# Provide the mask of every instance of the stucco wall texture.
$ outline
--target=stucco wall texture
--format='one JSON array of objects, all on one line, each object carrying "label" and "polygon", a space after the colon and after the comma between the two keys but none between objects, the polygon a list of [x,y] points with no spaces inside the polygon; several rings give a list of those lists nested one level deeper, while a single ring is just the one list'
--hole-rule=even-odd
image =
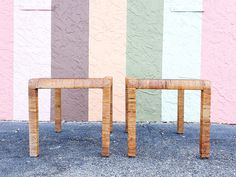
[{"label": "stucco wall texture", "polygon": [[0,88],[0,119],[12,119],[13,115],[13,1],[11,0],[1,0],[0,3],[0,83],[1,81]]},{"label": "stucco wall texture", "polygon": [[[236,88],[234,88],[236,77],[236,4],[235,0],[126,0],[51,0],[0,0],[0,120],[28,120],[28,79],[38,77],[103,77],[109,75],[114,77],[114,121],[125,121],[125,75],[140,78],[175,79],[204,79],[211,80],[213,85],[212,98],[212,122],[227,123],[236,123]],[[93,90],[64,90],[63,95],[63,120],[77,120],[94,121],[101,120],[102,113],[101,96],[101,91]],[[137,108],[138,120],[171,121],[176,121],[177,113],[177,96],[175,91],[148,91],[144,90],[138,93],[138,101]],[[199,92],[187,92],[185,99],[185,121],[192,122],[199,122],[200,101]],[[41,120],[48,121],[53,119],[53,92],[46,90],[40,92],[39,114]]]},{"label": "stucco wall texture", "polygon": [[[201,19],[203,13],[202,0],[196,0],[192,1],[186,0],[165,0],[164,8],[164,31],[162,63],[162,79],[200,79],[201,57],[201,35],[202,23]],[[196,122],[200,121],[200,96],[199,91],[185,91],[185,116],[186,120],[192,122]],[[176,120],[177,116],[177,91],[163,91],[162,94],[162,117],[161,115],[163,121],[169,121]]]},{"label": "stucco wall texture", "polygon": [[212,121],[217,122],[236,123],[236,91],[235,87],[236,81],[236,10],[236,0],[226,0],[228,1],[220,0],[215,1],[213,0],[204,0],[204,8],[205,10],[202,21],[203,21],[202,36],[202,66],[201,77],[207,79],[211,80],[213,84],[212,97]]},{"label": "stucco wall texture", "polygon": [[[125,117],[125,87],[126,63],[126,27],[127,5],[127,0],[94,0],[91,4],[90,0],[89,21],[89,77],[94,78],[98,77],[111,76],[113,77],[113,113],[115,121],[123,121]],[[89,120],[94,121],[101,120],[102,116],[102,94],[101,90],[89,90]]]},{"label": "stucco wall texture", "polygon": [[[160,0],[128,0],[127,29],[127,66],[126,70],[127,76],[139,78],[144,79],[152,78],[161,79],[162,75],[162,58],[163,24],[163,15],[164,1]],[[137,96],[137,120],[150,120],[161,121],[161,91],[139,90]]]},{"label": "stucco wall texture", "polygon": [[[28,88],[28,79],[36,77],[51,77],[51,11],[40,11],[46,9],[51,9],[51,1],[45,0],[14,0],[14,7],[13,5],[14,13],[14,33],[14,41],[13,39],[14,47],[13,69],[14,73],[13,78],[14,89],[13,87],[14,95],[14,120],[28,120],[28,96],[27,92]],[[41,90],[39,93],[39,110],[40,120],[50,120],[50,90]]]},{"label": "stucco wall texture", "polygon": [[[51,19],[51,44],[52,48],[51,69],[52,67],[51,74],[53,78],[88,78],[88,62],[89,20],[89,0],[52,0],[52,10],[53,8]],[[73,90],[62,90],[62,117],[66,120],[88,120],[88,90]],[[52,109],[51,111],[53,116],[54,111],[53,110],[54,108],[52,104]]]}]

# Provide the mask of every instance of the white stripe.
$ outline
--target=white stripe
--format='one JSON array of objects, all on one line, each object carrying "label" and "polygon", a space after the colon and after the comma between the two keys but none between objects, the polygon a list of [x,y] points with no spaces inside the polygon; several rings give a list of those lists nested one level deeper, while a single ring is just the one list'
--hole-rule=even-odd
[{"label": "white stripe", "polygon": [[[164,9],[164,24],[163,59],[163,63],[162,67],[163,73],[163,79],[200,79],[201,49],[201,28],[202,6],[202,0],[165,0]],[[162,98],[162,121],[177,121],[177,96],[176,91],[163,91]],[[195,122],[199,122],[200,112],[200,96],[198,91],[191,92],[187,91],[185,95],[185,121]]]},{"label": "white stripe", "polygon": [[[14,120],[28,120],[28,81],[30,78],[45,77],[51,77],[51,11],[40,11],[47,9],[47,10],[51,8],[51,1],[45,0],[15,0],[14,3]],[[40,102],[39,100],[40,113],[39,111],[40,120],[50,120],[50,91],[40,91],[39,94]]]}]

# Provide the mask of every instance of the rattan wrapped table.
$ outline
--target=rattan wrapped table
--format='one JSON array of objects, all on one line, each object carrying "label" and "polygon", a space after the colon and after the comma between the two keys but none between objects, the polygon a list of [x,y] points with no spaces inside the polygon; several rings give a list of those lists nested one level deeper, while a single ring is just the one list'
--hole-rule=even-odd
[{"label": "rattan wrapped table", "polygon": [[128,157],[136,157],[136,91],[139,89],[145,89],[168,90],[178,90],[178,112],[177,133],[184,133],[184,90],[201,90],[201,105],[200,128],[200,158],[209,158],[210,152],[210,118],[211,96],[211,85],[210,81],[202,80],[150,80],[132,79],[126,78],[126,130],[128,133]]},{"label": "rattan wrapped table", "polygon": [[61,129],[61,89],[77,89],[81,88],[96,89],[103,89],[103,106],[102,129],[102,156],[109,156],[110,138],[110,133],[112,130],[112,86],[113,80],[112,82],[112,77],[107,77],[103,78],[83,79],[43,79],[45,78],[37,79],[31,79],[29,82],[29,140],[30,156],[35,157],[39,156],[39,137],[38,114],[38,89],[55,89],[55,131],[60,133]]}]

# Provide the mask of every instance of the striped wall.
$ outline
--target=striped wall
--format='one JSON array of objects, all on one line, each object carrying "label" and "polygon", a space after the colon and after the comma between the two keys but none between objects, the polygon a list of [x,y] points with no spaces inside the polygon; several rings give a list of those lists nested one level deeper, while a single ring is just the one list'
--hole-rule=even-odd
[{"label": "striped wall", "polygon": [[[94,78],[95,77],[113,76],[114,88],[113,92],[114,92],[113,98],[114,102],[113,106],[114,120],[116,121],[120,121],[124,120],[125,112],[125,84],[124,82],[126,74],[126,27],[127,5],[127,0],[95,0],[90,4],[89,17],[90,15],[89,24],[89,77]],[[102,116],[102,107],[101,103],[102,101],[102,97],[101,90],[89,90],[89,120],[92,121],[101,120]]]},{"label": "striped wall", "polygon": [[[127,28],[127,68],[127,76],[131,77],[144,78],[156,78],[161,79],[162,75],[162,61],[163,27],[163,9],[164,5],[163,0],[128,0]],[[152,91],[142,90],[138,92],[137,99],[137,120],[154,120],[156,121],[161,120],[161,91]]]},{"label": "striped wall", "polygon": [[7,119],[12,119],[13,115],[13,1],[11,0],[1,0],[0,3],[0,82],[1,80],[0,89],[0,119],[9,120]]},{"label": "striped wall", "polygon": [[201,73],[201,77],[205,79],[206,78],[211,79],[213,84],[212,97],[212,113],[213,121],[223,123],[236,123],[236,91],[235,87],[236,81],[236,10],[236,0],[226,0],[228,1],[220,0],[215,1],[211,0],[205,0],[204,3],[205,12],[202,20],[203,24],[202,31],[203,32],[202,39],[202,58]]},{"label": "striped wall", "polygon": [[[162,79],[200,79],[201,57],[201,32],[202,26],[201,21],[203,8],[202,7],[202,0],[195,0],[191,1],[187,0],[165,0],[164,21],[164,32],[163,47],[162,70]],[[199,121],[200,113],[200,95],[198,91],[185,91],[185,114],[186,120],[195,122]],[[171,121],[176,120],[177,110],[177,91],[162,91],[162,120],[167,121]]]},{"label": "striped wall", "polygon": [[[212,121],[222,123],[236,123],[236,90],[233,86],[236,79],[235,45],[236,33],[236,15],[235,11],[236,3],[232,0],[222,1],[202,0],[68,0],[0,0],[0,120],[28,120],[28,101],[27,86],[29,78],[40,77],[64,78],[73,77],[79,78],[113,76],[114,80],[114,105],[113,109],[115,121],[124,121],[125,115],[125,77],[168,79],[207,79],[212,81],[213,85],[212,114]],[[62,114],[64,120],[72,121],[97,121],[102,119],[101,90],[83,90],[63,90],[62,104],[63,108]],[[138,92],[137,116],[139,121],[176,121],[177,113],[177,91],[157,91],[143,90]],[[200,99],[199,92],[186,91],[185,104],[185,116],[187,122],[199,122]],[[48,121],[53,119],[53,91],[43,89],[40,93],[40,120]]]},{"label": "striped wall", "polygon": [[[50,9],[51,9],[51,2],[47,0],[14,0],[14,68],[14,74],[13,78],[14,82],[14,120],[27,120],[28,118],[27,108],[28,102],[28,96],[27,92],[28,88],[28,79],[36,77],[51,77],[51,11],[44,11]],[[39,93],[40,103],[39,101],[40,110],[39,114],[41,120],[50,120],[50,92],[47,90],[41,90]]]},{"label": "striped wall", "polygon": [[[89,29],[89,0],[52,0],[52,10],[53,8],[51,19],[51,44],[52,48],[51,67],[51,76],[55,78],[72,78],[70,77],[87,78],[88,76],[88,63]],[[62,115],[65,120],[88,120],[88,90],[62,90]],[[53,114],[53,105],[52,107],[52,116]]]}]

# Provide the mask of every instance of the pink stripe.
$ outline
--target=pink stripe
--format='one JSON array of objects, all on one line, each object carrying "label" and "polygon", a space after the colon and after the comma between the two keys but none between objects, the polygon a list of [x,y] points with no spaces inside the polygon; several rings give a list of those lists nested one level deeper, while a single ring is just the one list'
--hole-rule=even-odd
[{"label": "pink stripe", "polygon": [[203,79],[207,79],[211,80],[213,84],[212,107],[212,121],[220,123],[236,123],[236,87],[235,89],[236,81],[236,10],[236,0],[204,0],[204,5],[203,22],[202,55],[202,70],[201,74]]},{"label": "pink stripe", "polygon": [[13,119],[13,0],[0,0],[0,119],[2,120],[6,120]]}]

